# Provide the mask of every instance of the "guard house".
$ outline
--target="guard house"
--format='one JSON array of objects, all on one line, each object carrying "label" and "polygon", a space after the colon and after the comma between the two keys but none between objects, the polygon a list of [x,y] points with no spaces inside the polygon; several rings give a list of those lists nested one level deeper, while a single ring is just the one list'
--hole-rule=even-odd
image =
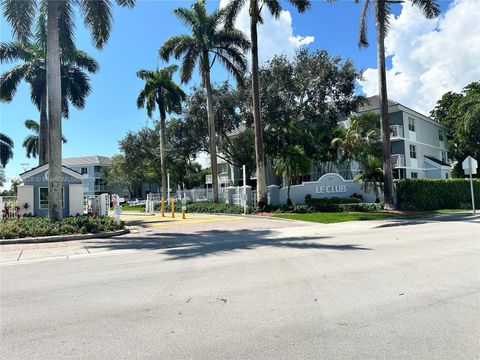
[{"label": "guard house", "polygon": [[[28,214],[36,216],[48,216],[48,175],[49,163],[39,166],[20,174],[23,184],[17,187],[17,204],[20,208],[20,215]],[[63,213],[63,217],[79,215],[83,215],[83,194],[82,175],[79,173],[65,166],[62,166]]]}]

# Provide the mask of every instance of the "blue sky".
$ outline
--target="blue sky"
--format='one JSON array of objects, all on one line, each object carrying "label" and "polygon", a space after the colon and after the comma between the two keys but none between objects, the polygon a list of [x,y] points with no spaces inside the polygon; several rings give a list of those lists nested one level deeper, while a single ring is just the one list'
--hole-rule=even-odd
[{"label": "blue sky", "polygon": [[[181,6],[188,6],[192,3],[188,1],[138,1],[134,9],[115,8],[114,13],[115,20],[109,42],[102,51],[96,50],[91,44],[90,35],[81,22],[77,20],[76,39],[77,47],[86,51],[97,59],[100,65],[100,71],[90,77],[93,91],[87,100],[87,104],[84,110],[78,111],[72,108],[70,118],[63,121],[63,132],[69,142],[63,146],[63,157],[92,155],[96,154],[110,156],[118,153],[118,141],[130,130],[135,130],[152,123],[147,117],[144,110],[136,110],[136,97],[143,83],[134,74],[140,69],[152,69],[164,65],[157,57],[158,49],[166,39],[173,35],[186,32],[185,28],[172,13],[172,9]],[[334,4],[328,4],[322,1],[313,1],[312,9],[304,14],[297,14],[288,3],[284,3],[285,9],[291,12],[293,35],[313,36],[315,40],[307,45],[310,49],[327,49],[330,54],[352,59],[357,67],[363,69],[376,68],[376,54],[373,21],[370,25],[371,48],[359,49],[357,45],[359,16],[361,7],[350,1],[339,1]],[[38,120],[38,112],[29,99],[29,87],[22,83],[12,103],[0,103],[0,131],[9,135],[15,141],[14,158],[7,164],[6,171],[7,178],[17,176],[22,170],[21,163],[27,163],[31,166],[36,166],[36,159],[27,159],[21,145],[24,137],[30,133],[23,125],[24,120],[29,118]],[[11,40],[11,29],[2,16],[0,26],[0,35],[2,42]],[[220,82],[226,79],[226,74],[219,68],[214,68],[213,81]],[[219,1],[208,1],[207,5],[211,9],[218,7]],[[449,7],[449,1],[442,1],[441,6],[444,13]],[[197,76],[191,83],[185,86],[186,91],[199,81]],[[11,64],[3,64],[0,68],[2,72],[11,67]],[[395,6],[395,14],[400,15],[401,6]]]}]

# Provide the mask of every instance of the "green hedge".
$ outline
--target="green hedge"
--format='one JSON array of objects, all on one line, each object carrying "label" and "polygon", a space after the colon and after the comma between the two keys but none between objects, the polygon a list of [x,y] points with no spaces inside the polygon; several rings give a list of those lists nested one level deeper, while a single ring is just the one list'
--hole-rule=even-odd
[{"label": "green hedge", "polygon": [[[243,207],[240,206],[230,205],[223,203],[201,202],[196,202],[192,203],[187,203],[186,208],[188,213],[201,213],[234,214],[243,214]],[[181,212],[182,204],[176,201],[175,206],[175,212]],[[161,211],[161,205],[157,203],[155,210],[157,211]],[[165,208],[165,212],[171,212],[171,208],[169,204]]]},{"label": "green hedge", "polygon": [[78,234],[93,233],[124,229],[124,223],[117,225],[113,218],[108,217],[90,216],[84,216],[68,217],[58,221],[52,221],[44,217],[36,217],[27,216],[23,217],[5,220],[0,223],[0,238],[5,239],[59,235]]},{"label": "green hedge", "polygon": [[305,213],[324,212],[375,212],[379,211],[383,209],[383,203],[357,203],[335,204],[330,204],[321,204],[313,206],[311,205],[283,205],[271,210],[277,213],[297,213],[301,214]]},{"label": "green hedge", "polygon": [[[471,198],[470,183],[468,179],[400,179],[396,184],[398,208],[404,210],[420,210],[455,209],[467,209],[471,208]],[[480,180],[476,179],[474,183],[475,204],[480,204]]]}]

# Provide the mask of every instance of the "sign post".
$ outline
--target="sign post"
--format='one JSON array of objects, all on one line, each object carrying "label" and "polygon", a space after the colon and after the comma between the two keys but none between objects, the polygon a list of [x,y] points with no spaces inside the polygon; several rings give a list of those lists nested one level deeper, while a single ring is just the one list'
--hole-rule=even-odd
[{"label": "sign post", "polygon": [[247,211],[247,203],[246,186],[246,165],[243,165],[243,201],[244,215],[246,215]]},{"label": "sign post", "polygon": [[477,173],[477,169],[478,165],[477,160],[473,158],[469,155],[462,163],[462,167],[466,175],[468,174],[470,179],[471,196],[473,213],[474,214],[476,213],[475,206],[475,199],[474,195],[473,182],[472,175]]}]

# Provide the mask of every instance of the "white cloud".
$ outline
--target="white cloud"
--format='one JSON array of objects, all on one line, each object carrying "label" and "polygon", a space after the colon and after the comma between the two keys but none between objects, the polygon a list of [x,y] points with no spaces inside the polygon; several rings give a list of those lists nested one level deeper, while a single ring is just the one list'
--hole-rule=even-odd
[{"label": "white cloud", "polygon": [[[385,42],[386,54],[392,57],[392,67],[387,72],[388,97],[426,114],[432,110],[436,102],[445,92],[452,91],[458,92],[469,83],[480,79],[480,1],[455,1],[444,14],[437,19],[430,20],[425,18],[418,8],[405,3],[399,16],[392,20],[390,30]],[[361,82],[364,92],[369,96],[377,94],[377,68],[368,68],[364,74],[365,81]]]},{"label": "white cloud", "polygon": [[[272,58],[275,55],[286,55],[288,58],[293,56],[297,48],[310,44],[314,41],[314,36],[306,36],[294,35],[293,30],[291,13],[288,11],[282,11],[278,19],[276,19],[270,14],[268,10],[263,10],[261,14],[265,23],[258,25],[259,51],[259,59],[261,63]],[[245,5],[238,15],[235,27],[242,31],[249,37],[250,31],[250,21],[248,9],[249,2],[247,0]],[[220,6],[221,8],[227,5],[230,0],[220,0]]]}]

